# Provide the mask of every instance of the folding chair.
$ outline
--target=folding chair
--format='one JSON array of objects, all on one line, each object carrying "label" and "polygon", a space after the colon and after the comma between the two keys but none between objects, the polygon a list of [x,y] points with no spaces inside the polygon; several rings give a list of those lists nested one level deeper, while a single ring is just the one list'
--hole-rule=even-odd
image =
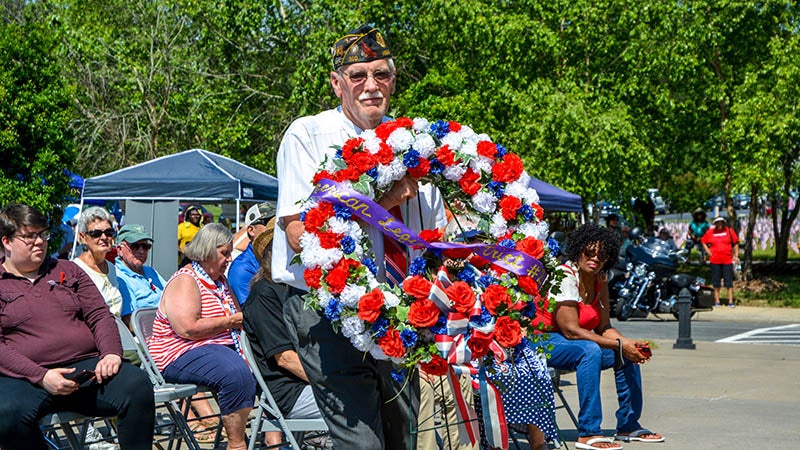
[{"label": "folding chair", "polygon": [[[173,444],[177,444],[176,449],[181,448],[181,443],[185,441],[188,447],[196,450],[200,448],[181,411],[179,401],[184,402],[198,392],[198,386],[191,384],[180,384],[164,383],[160,385],[153,383],[154,389],[154,399],[157,408],[165,407],[172,421],[172,426],[169,432],[169,436],[164,439],[169,442],[168,449],[173,449]],[[144,350],[121,319],[116,316],[116,320],[124,351],[132,350],[136,352],[141,362],[145,360]],[[148,371],[142,362],[143,369],[154,382]]]},{"label": "folding chair", "polygon": [[556,369],[548,366],[548,370],[553,386],[554,391],[560,400],[561,405],[556,405],[554,409],[565,409],[577,429],[578,425],[578,421],[571,408],[561,388],[561,376],[571,372],[566,370]]},{"label": "folding chair", "polygon": [[[83,443],[85,439],[87,428],[92,419],[77,413],[68,411],[63,411],[49,414],[39,420],[39,424],[48,445],[56,450],[67,448],[76,450],[84,448]],[[60,430],[66,440],[66,446],[64,446],[59,430]],[[78,426],[78,432],[76,433],[74,427]]]},{"label": "folding chair", "polygon": [[259,369],[252,351],[249,339],[244,330],[241,334],[241,343],[244,354],[254,374],[261,391],[255,410],[255,415],[250,424],[251,433],[248,450],[254,450],[256,441],[260,441],[259,437],[262,433],[272,431],[282,431],[293,450],[302,450],[292,432],[319,431],[329,431],[323,419],[286,419],[281,412],[264,379]]},{"label": "folding chair", "polygon": [[[152,307],[150,308],[141,308],[134,311],[131,317],[131,323],[135,337],[138,341],[139,355],[142,362],[141,367],[147,372],[150,377],[155,389],[169,389],[178,386],[191,386],[196,390],[192,394],[198,393],[211,393],[207,387],[190,384],[174,384],[166,382],[151,356],[147,345],[147,341],[152,335],[153,324],[158,307]],[[184,405],[183,411],[181,414],[181,421],[186,425],[190,438],[188,441],[190,446],[196,449],[200,448],[188,424],[187,417],[191,403],[191,396],[187,397],[181,397]],[[222,422],[221,419],[215,435],[214,447],[218,446],[220,442],[222,434]],[[206,417],[199,417],[190,421],[199,421]]]}]

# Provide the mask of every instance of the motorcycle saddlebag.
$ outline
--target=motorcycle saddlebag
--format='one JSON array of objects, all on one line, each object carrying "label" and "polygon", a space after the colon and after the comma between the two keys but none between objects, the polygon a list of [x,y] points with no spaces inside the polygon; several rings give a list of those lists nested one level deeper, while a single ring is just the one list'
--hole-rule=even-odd
[{"label": "motorcycle saddlebag", "polygon": [[714,293],[713,288],[705,286],[701,286],[697,294],[698,302],[697,307],[702,308],[713,308],[714,304]]}]

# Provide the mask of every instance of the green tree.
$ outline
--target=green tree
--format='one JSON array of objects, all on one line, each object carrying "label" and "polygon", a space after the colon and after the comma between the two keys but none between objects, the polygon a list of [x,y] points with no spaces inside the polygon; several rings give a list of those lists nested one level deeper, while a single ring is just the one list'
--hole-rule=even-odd
[{"label": "green tree", "polygon": [[72,137],[68,130],[71,93],[65,88],[55,53],[57,46],[50,36],[47,24],[36,21],[27,16],[22,6],[18,8],[8,8],[0,20],[0,82],[0,158],[3,162],[0,168],[0,204],[23,203],[39,209],[57,221],[61,216],[60,210],[68,193],[67,178],[64,173],[65,169],[71,168],[74,156]]}]

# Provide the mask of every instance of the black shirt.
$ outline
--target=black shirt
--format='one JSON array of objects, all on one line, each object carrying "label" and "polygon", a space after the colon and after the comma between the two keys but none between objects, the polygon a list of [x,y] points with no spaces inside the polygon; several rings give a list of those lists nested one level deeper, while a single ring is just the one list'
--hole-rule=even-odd
[{"label": "black shirt", "polygon": [[243,327],[250,340],[253,353],[257,361],[258,368],[283,414],[289,414],[307,383],[287,370],[280,368],[274,357],[278,353],[289,350],[296,351],[291,341],[288,330],[283,318],[282,306],[287,296],[288,286],[284,284],[273,283],[267,280],[259,280],[251,289],[246,302],[242,305],[243,315]]}]

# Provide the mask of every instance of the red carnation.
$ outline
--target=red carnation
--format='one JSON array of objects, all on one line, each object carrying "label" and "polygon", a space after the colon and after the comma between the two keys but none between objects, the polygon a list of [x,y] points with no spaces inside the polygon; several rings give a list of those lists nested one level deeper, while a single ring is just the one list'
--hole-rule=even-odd
[{"label": "red carnation", "polygon": [[330,249],[335,248],[340,246],[340,242],[344,235],[339,233],[335,233],[327,231],[317,232],[320,242],[321,247],[325,249]]},{"label": "red carnation", "polygon": [[447,288],[445,289],[445,293],[452,303],[452,307],[458,312],[463,313],[467,313],[472,309],[475,304],[476,299],[475,294],[471,287],[465,282],[461,281],[457,281]]},{"label": "red carnation", "polygon": [[344,181],[348,181],[357,182],[359,179],[362,172],[355,167],[348,167],[336,172],[335,177],[336,177],[335,181],[340,182]]},{"label": "red carnation", "polygon": [[483,156],[487,158],[494,159],[497,152],[497,147],[493,142],[484,140],[479,142],[477,146],[477,153],[481,156]]},{"label": "red carnation", "polygon": [[455,155],[453,151],[451,151],[448,145],[444,145],[436,150],[435,154],[440,163],[441,163],[445,166],[449,166],[453,165],[456,161],[455,160]]},{"label": "red carnation", "polygon": [[469,248],[453,248],[451,249],[447,249],[443,251],[444,256],[451,259],[455,259],[459,260],[468,258],[472,254],[472,250]]},{"label": "red carnation", "polygon": [[494,331],[494,337],[501,346],[508,348],[514,347],[520,343],[522,338],[521,327],[519,323],[507,316],[502,316],[497,319]]},{"label": "red carnation", "polygon": [[400,117],[396,119],[395,120],[395,121],[398,127],[407,128],[412,128],[414,124],[413,119],[406,117]]},{"label": "red carnation", "polygon": [[377,165],[377,159],[373,155],[368,152],[361,152],[353,154],[348,164],[356,168],[361,172],[365,172]]},{"label": "red carnation", "polygon": [[418,233],[419,237],[427,242],[439,242],[442,238],[442,234],[441,230],[437,229],[425,229]]},{"label": "red carnation", "polygon": [[517,211],[521,208],[522,204],[519,198],[512,196],[507,195],[502,197],[498,203],[502,213],[502,217],[506,220],[514,220],[517,216]]},{"label": "red carnation", "polygon": [[304,226],[306,232],[316,232],[322,227],[326,220],[335,214],[332,204],[325,202],[320,202],[317,207],[313,208],[306,212]]},{"label": "red carnation", "polygon": [[394,153],[392,147],[382,141],[379,146],[379,149],[375,156],[379,163],[386,165],[389,165],[393,161],[394,157]]},{"label": "red carnation", "polygon": [[430,164],[428,160],[423,158],[419,158],[419,164],[415,167],[406,169],[408,174],[415,179],[419,179],[424,177],[429,174],[430,168]]},{"label": "red carnation", "polygon": [[540,240],[533,237],[526,237],[516,243],[516,249],[525,253],[537,259],[542,259],[544,252],[544,243]]},{"label": "red carnation", "polygon": [[334,294],[340,294],[346,285],[349,274],[349,270],[347,266],[342,265],[336,267],[329,272],[325,278],[329,291]]},{"label": "red carnation", "polygon": [[378,289],[376,288],[368,293],[360,297],[358,305],[358,317],[363,320],[372,323],[380,316],[381,309],[384,304],[384,294]]},{"label": "red carnation", "polygon": [[481,184],[477,182],[481,176],[470,168],[466,172],[459,181],[459,185],[466,194],[471,196],[476,194],[480,190]]},{"label": "red carnation", "polygon": [[405,350],[399,333],[395,328],[389,328],[384,336],[378,339],[378,344],[385,354],[390,357],[402,358],[405,354]]},{"label": "red carnation", "polygon": [[408,315],[409,323],[418,328],[425,328],[433,326],[437,322],[440,312],[437,306],[431,301],[427,299],[419,299],[410,305]]},{"label": "red carnation", "polygon": [[447,374],[449,367],[447,361],[438,355],[434,354],[431,358],[431,361],[427,363],[420,363],[420,368],[425,372],[431,375],[438,376],[442,376]]},{"label": "red carnation", "polygon": [[522,161],[520,157],[512,153],[507,153],[504,158],[503,161],[497,162],[492,166],[492,177],[494,181],[503,182],[512,182],[518,179],[524,169]]},{"label": "red carnation", "polygon": [[532,301],[533,300],[537,300],[540,296],[538,285],[535,280],[531,277],[527,276],[518,276],[517,279],[519,287],[527,294],[533,297]]},{"label": "red carnation", "polygon": [[426,299],[431,291],[432,283],[423,277],[418,275],[415,275],[404,280],[402,284],[403,290],[409,295],[417,299]]},{"label": "red carnation", "polygon": [[501,304],[505,304],[507,308],[510,307],[512,303],[511,297],[509,295],[506,288],[497,284],[492,284],[486,288],[482,296],[483,303],[492,315],[497,315],[497,309]]},{"label": "red carnation", "polygon": [[458,132],[461,130],[462,126],[460,123],[453,121],[449,121],[449,130],[452,132]]},{"label": "red carnation", "polygon": [[384,141],[388,138],[391,133],[398,128],[397,121],[390,121],[388,122],[384,122],[379,125],[375,130],[376,136],[380,139]]},{"label": "red carnation", "polygon": [[349,158],[355,153],[364,142],[364,138],[357,137],[355,138],[351,138],[346,141],[342,148],[342,158],[350,164]]},{"label": "red carnation", "polygon": [[493,339],[493,333],[488,334],[475,330],[474,329],[467,343],[467,345],[472,354],[472,359],[479,359],[487,355],[489,351],[489,347]]},{"label": "red carnation", "polygon": [[531,207],[534,211],[535,217],[540,221],[544,219],[544,209],[538,204],[532,204]]},{"label": "red carnation", "polygon": [[469,260],[469,263],[475,267],[479,269],[485,268],[488,264],[489,266],[490,262],[484,258],[478,255],[472,255]]},{"label": "red carnation", "polygon": [[316,185],[317,184],[322,180],[324,179],[333,180],[335,179],[335,175],[326,170],[322,170],[314,175],[313,180],[312,178],[312,183]]},{"label": "red carnation", "polygon": [[304,270],[304,279],[306,283],[310,288],[314,289],[318,289],[321,287],[322,269],[318,266],[317,268]]}]

